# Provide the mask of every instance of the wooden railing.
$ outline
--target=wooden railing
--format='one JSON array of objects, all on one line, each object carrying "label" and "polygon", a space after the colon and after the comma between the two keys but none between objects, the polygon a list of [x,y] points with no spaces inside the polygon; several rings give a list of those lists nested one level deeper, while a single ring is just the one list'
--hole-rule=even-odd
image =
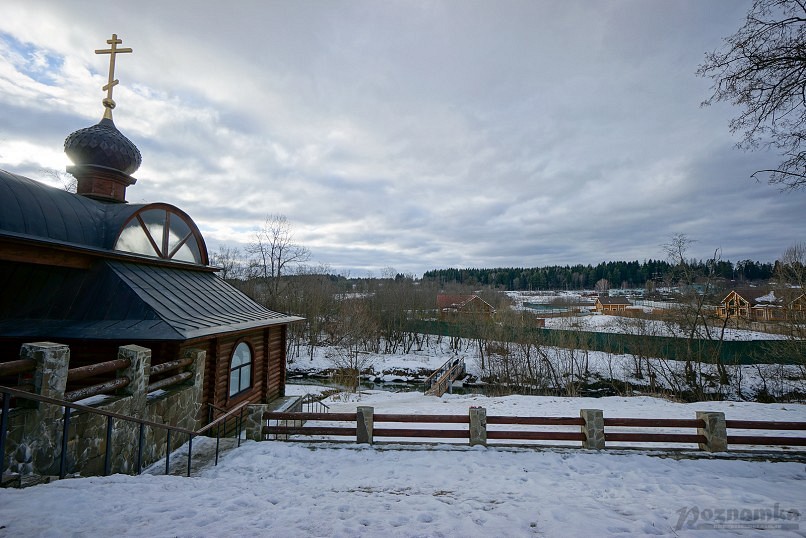
[{"label": "wooden railing", "polygon": [[[67,383],[73,383],[93,377],[117,372],[118,370],[128,368],[131,364],[130,359],[116,359],[114,360],[69,369],[67,373]],[[131,378],[124,376],[120,376],[115,378],[64,393],[64,398],[66,401],[73,402],[101,394],[108,394],[120,389],[124,388],[131,383]]]},{"label": "wooden railing", "polygon": [[[707,442],[705,436],[697,434],[696,430],[705,427],[704,421],[697,419],[656,419],[634,418],[604,418],[605,434],[605,442],[654,443],[686,443],[703,444]],[[693,433],[653,433],[644,431],[640,432],[607,432],[608,427],[655,429],[660,428],[680,428],[696,431]]]},{"label": "wooden railing", "polygon": [[[585,441],[586,437],[579,430],[575,431],[534,430],[528,429],[490,430],[488,427],[486,434],[488,439],[515,441]],[[584,419],[577,417],[528,417],[506,416],[486,416],[487,425],[508,425],[549,427],[572,426],[580,427],[584,425]]]},{"label": "wooden railing", "polygon": [[[431,415],[387,414],[370,412],[370,416],[369,437],[370,444],[379,438],[399,442],[420,442],[424,439],[475,444],[515,444],[524,445],[549,442],[578,442],[587,447],[586,421],[581,417],[548,417],[486,416],[473,433],[472,415]],[[709,440],[703,431],[708,425],[701,419],[604,418],[603,437],[609,448],[626,448],[637,445],[657,445],[664,448],[678,448],[693,444],[706,451]],[[361,420],[366,421],[359,413],[334,412],[320,413],[267,412],[263,414],[262,432],[265,438],[276,436],[291,440],[314,440],[333,441],[351,437],[358,441]],[[727,431],[753,429],[773,432],[785,430],[804,432],[799,436],[762,435],[754,436],[727,434],[727,444],[766,447],[784,446],[791,447],[806,447],[806,422],[783,422],[726,420]],[[416,424],[421,427],[397,428],[388,424]],[[626,432],[622,429],[635,430]]]},{"label": "wooden railing", "polygon": [[455,357],[445,362],[442,366],[430,375],[424,382],[425,394],[430,395],[440,396],[449,391],[453,381],[465,374],[465,364],[463,359]]},{"label": "wooden railing", "polygon": [[[193,377],[193,372],[184,370],[193,363],[193,358],[187,357],[159,364],[150,367],[149,380],[146,392],[150,393],[160,389],[164,389],[187,381]],[[90,378],[108,375],[131,366],[131,360],[123,358],[68,369],[67,381],[70,385]],[[114,378],[106,380],[66,392],[64,396],[67,401],[74,402],[98,395],[111,394],[128,386],[131,382],[130,377],[118,375]],[[173,375],[164,375],[176,371]],[[16,362],[28,362],[24,360]]]},{"label": "wooden railing", "polygon": [[[792,437],[777,436],[773,437],[767,436],[733,435],[732,436],[728,430],[727,441],[728,445],[761,445],[784,446],[806,446],[806,439],[800,438],[793,439]],[[802,422],[778,422],[730,420],[725,420],[727,429],[748,430],[785,431],[801,431],[806,430],[806,423]]]},{"label": "wooden railing", "polygon": [[0,379],[17,375],[18,379],[7,382],[16,389],[32,393],[34,389],[33,376],[36,366],[36,361],[33,359],[19,359],[0,363]]},{"label": "wooden railing", "polygon": [[[452,439],[469,439],[468,427],[460,428],[436,429],[406,428],[373,428],[374,437],[397,438],[429,438]],[[420,424],[469,424],[469,419],[467,415],[407,415],[385,414],[374,414],[374,423],[397,423]]]},{"label": "wooden railing", "polygon": [[[193,377],[193,373],[184,370],[193,363],[193,359],[189,357],[185,357],[156,365],[150,367],[149,380],[149,384],[147,388],[148,393],[187,381]],[[155,380],[153,379],[175,371],[177,373]]]}]

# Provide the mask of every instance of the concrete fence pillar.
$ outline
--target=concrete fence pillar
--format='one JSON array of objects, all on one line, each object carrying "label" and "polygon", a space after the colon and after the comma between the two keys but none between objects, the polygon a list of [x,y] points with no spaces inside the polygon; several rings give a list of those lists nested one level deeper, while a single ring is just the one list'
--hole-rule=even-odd
[{"label": "concrete fence pillar", "polygon": [[602,410],[592,409],[582,409],[579,416],[583,419],[584,423],[581,427],[581,431],[584,435],[585,439],[582,444],[583,448],[592,449],[605,449],[604,421]]},{"label": "concrete fence pillar", "polygon": [[[34,380],[34,393],[44,396],[57,399],[64,399],[70,360],[70,350],[68,346],[49,342],[38,342],[22,344],[20,355],[20,359],[33,359],[35,363]],[[46,405],[42,408],[52,408],[55,417],[61,416],[61,409],[55,406]],[[32,402],[34,406],[39,407],[36,402]]]},{"label": "concrete fence pillar", "polygon": [[151,350],[142,346],[132,345],[126,345],[118,348],[118,359],[130,359],[130,366],[126,368],[117,370],[116,377],[127,377],[131,380],[128,385],[117,391],[117,396],[131,397],[130,404],[130,414],[135,417],[140,418],[144,417],[150,373],[151,355]]},{"label": "concrete fence pillar", "polygon": [[184,357],[192,359],[192,364],[188,367],[188,371],[192,371],[193,375],[186,383],[197,387],[200,392],[203,386],[206,355],[206,351],[197,349],[191,349],[184,353]]},{"label": "concrete fence pillar", "polygon": [[470,444],[471,446],[480,445],[487,446],[487,430],[486,409],[482,407],[469,407],[469,432]]},{"label": "concrete fence pillar", "polygon": [[246,438],[255,441],[263,441],[266,437],[263,432],[263,426],[267,424],[263,418],[263,414],[270,410],[270,406],[266,404],[261,404],[259,405],[251,405],[247,407],[247,412],[245,416],[245,422],[244,427]]},{"label": "concrete fence pillar", "polygon": [[[12,444],[11,470],[24,474],[57,475],[59,468],[59,448],[61,443],[64,409],[59,406],[20,399],[30,408],[16,433],[10,437],[14,440]],[[20,359],[31,359],[35,360],[34,383],[34,393],[47,397],[63,400],[67,381],[70,358],[69,346],[48,342],[36,342],[21,345]]]},{"label": "concrete fence pillar", "polygon": [[727,436],[725,416],[723,412],[706,412],[696,411],[696,419],[704,421],[704,426],[697,429],[697,434],[705,437],[706,443],[698,443],[699,449],[711,452],[724,452],[728,450],[727,443]]},{"label": "concrete fence pillar", "polygon": [[370,406],[357,406],[357,430],[356,443],[362,443],[373,444],[373,434],[374,412],[374,408]]}]

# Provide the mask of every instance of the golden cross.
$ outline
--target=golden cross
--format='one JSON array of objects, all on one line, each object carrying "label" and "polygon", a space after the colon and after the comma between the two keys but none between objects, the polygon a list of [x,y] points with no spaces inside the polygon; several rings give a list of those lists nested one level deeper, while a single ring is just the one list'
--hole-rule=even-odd
[{"label": "golden cross", "polygon": [[112,39],[105,41],[112,46],[107,49],[99,49],[95,50],[95,54],[109,54],[110,58],[108,82],[102,89],[107,91],[107,97],[102,102],[105,108],[104,117],[111,120],[112,116],[111,110],[115,108],[115,103],[112,97],[113,93],[113,89],[115,85],[119,84],[119,80],[114,78],[116,55],[119,53],[132,53],[132,48],[117,48],[117,44],[122,44],[122,40],[118,39],[117,34],[112,34]]}]

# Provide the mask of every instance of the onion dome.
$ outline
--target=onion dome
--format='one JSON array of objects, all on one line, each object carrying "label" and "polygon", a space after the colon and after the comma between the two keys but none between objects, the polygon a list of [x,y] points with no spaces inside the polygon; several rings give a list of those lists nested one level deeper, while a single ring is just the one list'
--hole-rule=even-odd
[{"label": "onion dome", "polygon": [[77,194],[108,202],[125,202],[126,188],[137,181],[131,175],[141,166],[142,158],[137,147],[116,128],[112,118],[112,110],[117,106],[112,97],[114,87],[120,83],[114,76],[116,55],[122,53],[132,53],[132,48],[118,48],[122,41],[116,34],[112,34],[112,38],[107,41],[111,48],[95,50],[96,54],[109,54],[110,59],[108,81],[102,88],[107,91],[107,96],[103,99],[104,113],[102,120],[96,125],[75,131],[65,139],[64,150],[74,165],[66,168],[77,180]]},{"label": "onion dome", "polygon": [[141,166],[142,158],[140,152],[136,146],[117,129],[112,119],[103,118],[98,124],[75,131],[65,139],[64,151],[73,163],[78,166],[96,166],[116,170],[128,175],[133,173]]}]

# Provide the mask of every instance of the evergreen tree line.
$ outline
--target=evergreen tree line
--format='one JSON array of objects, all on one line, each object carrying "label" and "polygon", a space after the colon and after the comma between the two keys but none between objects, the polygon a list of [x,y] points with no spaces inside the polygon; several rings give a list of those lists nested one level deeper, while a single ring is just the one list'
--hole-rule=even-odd
[{"label": "evergreen tree line", "polygon": [[[578,290],[595,288],[598,281],[606,280],[611,287],[642,288],[649,282],[654,282],[658,285],[677,283],[676,267],[666,261],[649,259],[644,261],[620,261],[602,262],[597,265],[550,266],[530,268],[499,268],[435,269],[424,273],[423,280],[436,282],[441,286],[453,283],[468,286],[482,286],[514,291],[527,291],[567,289]],[[748,260],[738,262],[690,260],[687,264],[695,273],[740,282],[751,282],[771,279],[775,270],[775,264]]]}]

